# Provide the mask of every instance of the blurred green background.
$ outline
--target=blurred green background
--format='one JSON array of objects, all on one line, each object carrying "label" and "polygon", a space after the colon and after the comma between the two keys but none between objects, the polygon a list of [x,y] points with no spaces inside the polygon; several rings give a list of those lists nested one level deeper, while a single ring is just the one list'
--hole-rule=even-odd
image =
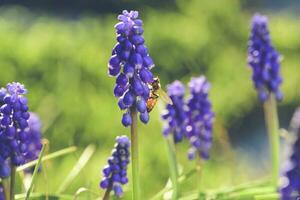
[{"label": "blurred green background", "polygon": [[[116,100],[112,92],[115,79],[107,76],[107,65],[115,40],[114,25],[117,21],[116,16],[124,9],[138,9],[144,22],[146,44],[155,63],[154,73],[160,76],[163,86],[177,79],[187,83],[191,76],[206,75],[212,85],[210,96],[216,116],[214,136],[215,140],[212,152],[212,159],[205,163],[203,175],[203,189],[216,189],[267,176],[269,171],[268,150],[262,112],[250,79],[251,71],[246,62],[250,19],[257,10],[269,16],[271,35],[274,45],[283,56],[282,67],[284,100],[280,105],[280,118],[282,127],[287,127],[292,112],[300,103],[300,76],[299,65],[300,43],[300,19],[296,11],[300,5],[293,6],[293,1],[286,1],[284,6],[278,1],[262,3],[258,1],[218,0],[138,1],[131,0],[88,2],[78,1],[62,3],[46,1],[44,5],[35,1],[7,3],[0,6],[0,83],[2,87],[12,81],[18,81],[25,84],[29,91],[28,96],[31,110],[39,113],[44,125],[43,136],[49,140],[51,152],[73,145],[79,146],[77,153],[48,162],[43,169],[46,175],[40,174],[35,191],[56,192],[62,182],[75,163],[84,148],[90,144],[96,144],[96,151],[91,160],[65,191],[69,194],[74,194],[79,187],[88,187],[102,195],[98,185],[101,178],[101,169],[105,165],[117,135],[125,134],[129,135],[129,129],[123,128],[120,122],[122,113],[118,108]],[[162,105],[155,108],[151,115],[151,119],[148,125],[139,124],[142,186],[144,199],[148,199],[163,188],[168,179],[168,166],[165,141],[161,133],[162,127],[160,118]],[[178,145],[179,160],[184,172],[192,169],[195,163],[186,160],[188,144],[185,142]],[[182,190],[187,194],[194,190],[193,185],[195,177],[185,183]],[[82,194],[81,199],[95,199],[95,196]],[[125,199],[130,199],[130,190],[125,194]]]}]

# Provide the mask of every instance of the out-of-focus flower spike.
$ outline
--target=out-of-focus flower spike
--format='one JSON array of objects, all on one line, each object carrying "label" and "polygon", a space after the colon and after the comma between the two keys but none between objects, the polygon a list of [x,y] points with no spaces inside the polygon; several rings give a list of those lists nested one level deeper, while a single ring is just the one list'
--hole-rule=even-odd
[{"label": "out-of-focus flower spike", "polygon": [[[30,112],[30,116],[28,120],[29,128],[27,136],[27,140],[26,144],[28,148],[28,152],[25,155],[26,162],[29,162],[38,158],[39,155],[42,148],[42,138],[41,131],[42,125],[39,117],[36,113]],[[33,170],[28,170],[24,172],[28,172],[31,173],[32,171]]]},{"label": "out-of-focus flower spike", "polygon": [[294,140],[291,145],[289,151],[289,159],[284,163],[283,170],[282,169],[283,174],[280,180],[281,185],[280,187],[281,199],[284,200],[289,200],[294,199],[299,196],[300,196],[300,108],[298,108],[295,112],[292,118],[291,122],[291,126],[292,132],[294,135]]},{"label": "out-of-focus flower spike", "polygon": [[189,84],[190,93],[190,97],[188,101],[188,122],[186,128],[186,135],[190,142],[191,146],[190,150],[188,152],[188,159],[194,159],[197,154],[205,160],[209,158],[209,152],[212,142],[212,128],[214,117],[214,113],[212,110],[211,104],[208,95],[210,87],[210,84],[204,76],[201,76],[196,78],[192,78]]},{"label": "out-of-focus flower spike", "polygon": [[280,73],[280,63],[281,57],[272,45],[270,36],[268,28],[268,21],[267,17],[262,15],[256,14],[252,19],[251,32],[248,44],[248,63],[251,67],[253,71],[252,78],[255,87],[258,93],[259,99],[264,103],[269,97],[270,93],[274,93],[277,100],[282,100],[283,96],[279,88],[282,82],[282,79]]},{"label": "out-of-focus flower spike", "polygon": [[173,134],[173,138],[175,142],[175,143],[180,142],[183,138],[185,134],[185,130],[186,122],[188,121],[187,112],[185,105],[184,99],[185,89],[183,84],[179,81],[175,81],[171,84],[167,85],[167,92],[171,99],[172,99],[173,105],[168,104],[166,107],[166,112],[162,117],[167,123],[165,127],[163,132],[164,136],[168,136],[169,134]]}]

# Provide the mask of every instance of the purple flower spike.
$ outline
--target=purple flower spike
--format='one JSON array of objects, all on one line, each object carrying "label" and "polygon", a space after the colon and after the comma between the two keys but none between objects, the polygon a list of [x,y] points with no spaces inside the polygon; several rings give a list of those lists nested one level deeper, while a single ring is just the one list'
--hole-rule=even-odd
[{"label": "purple flower spike", "polygon": [[28,110],[27,99],[23,96],[27,92],[23,84],[14,82],[7,84],[5,95],[5,89],[1,89],[0,101],[1,105],[0,112],[0,166],[2,166],[0,170],[1,171],[0,176],[2,178],[6,178],[10,169],[7,166],[11,164],[18,166],[25,163],[26,157],[29,151],[28,140],[29,140],[28,133],[29,126],[28,125],[28,120],[30,116]]},{"label": "purple flower spike", "polygon": [[277,100],[282,100],[283,96],[279,88],[282,82],[282,79],[280,73],[280,56],[278,52],[274,48],[271,43],[271,40],[268,28],[268,21],[267,17],[257,14],[252,18],[251,36],[250,36],[248,46],[248,63],[251,67],[253,71],[252,78],[255,87],[258,93],[259,98],[262,102],[266,101],[269,97],[270,93],[274,93]]},{"label": "purple flower spike", "polygon": [[112,76],[116,76],[116,84],[114,90],[114,94],[119,100],[118,102],[120,109],[128,113],[123,116],[122,122],[124,126],[129,126],[131,123],[131,118],[127,116],[132,108],[136,109],[140,114],[140,119],[143,123],[147,123],[149,120],[149,116],[146,109],[144,109],[144,102],[148,102],[149,94],[148,84],[153,81],[153,76],[150,70],[154,65],[152,60],[148,53],[148,50],[144,43],[142,21],[138,17],[138,11],[129,11],[125,10],[118,17],[119,22],[115,26],[117,37],[117,43],[113,49],[111,58],[110,58],[108,66],[108,73]]},{"label": "purple flower spike", "polygon": [[0,103],[2,106],[4,99],[5,95],[7,94],[7,90],[6,89],[2,87],[1,89],[0,87]]},{"label": "purple flower spike", "polygon": [[166,107],[166,114],[163,115],[162,118],[167,121],[167,125],[165,127],[163,132],[165,136],[172,134],[175,142],[176,143],[180,142],[183,138],[184,136],[186,123],[188,119],[187,116],[185,104],[184,99],[185,89],[183,84],[179,81],[175,81],[171,84],[167,86],[167,92],[173,102],[173,105],[168,104]]},{"label": "purple flower spike", "polygon": [[10,94],[13,95],[17,95],[15,96],[26,94],[27,92],[27,90],[26,90],[24,85],[17,82],[11,82],[13,83],[8,83],[7,85],[7,89]]},{"label": "purple flower spike", "polygon": [[212,110],[210,101],[208,98],[208,94],[210,87],[209,83],[204,76],[201,76],[197,78],[192,78],[189,84],[190,91],[191,95],[188,101],[188,122],[186,128],[186,135],[189,140],[192,148],[188,151],[188,155],[189,159],[194,159],[197,154],[204,159],[209,159],[209,152],[212,142],[212,130],[213,126],[214,114]]},{"label": "purple flower spike", "polygon": [[295,113],[291,121],[291,127],[292,131],[295,135],[293,144],[291,146],[289,158],[285,164],[284,167],[283,172],[283,176],[281,179],[281,185],[280,189],[281,197],[282,200],[287,200],[296,199],[294,198],[300,196],[300,108],[298,108]]},{"label": "purple flower spike", "polygon": [[120,197],[123,195],[122,185],[127,184],[128,180],[127,175],[127,167],[129,163],[130,151],[130,141],[128,137],[123,135],[124,136],[120,136],[116,137],[116,143],[111,156],[108,160],[108,165],[104,167],[102,171],[103,173],[103,178],[100,183],[100,187],[103,189],[107,189],[109,188],[113,190],[115,195],[115,196]]},{"label": "purple flower spike", "polygon": [[[26,146],[28,147],[28,151],[25,155],[26,162],[28,162],[37,159],[39,155],[42,148],[42,140],[41,131],[42,125],[40,120],[37,114],[30,112],[30,116],[28,120],[29,128],[27,137],[27,141]],[[28,171],[26,172],[30,172],[32,171]]]},{"label": "purple flower spike", "polygon": [[8,84],[6,89],[2,88],[0,90],[0,159],[0,178],[7,178],[10,174],[10,164],[17,166],[33,160],[37,158],[39,154],[42,147],[41,138],[41,124],[36,114],[30,113],[28,110],[27,99],[22,95],[26,94],[26,90],[23,84],[13,82]]}]

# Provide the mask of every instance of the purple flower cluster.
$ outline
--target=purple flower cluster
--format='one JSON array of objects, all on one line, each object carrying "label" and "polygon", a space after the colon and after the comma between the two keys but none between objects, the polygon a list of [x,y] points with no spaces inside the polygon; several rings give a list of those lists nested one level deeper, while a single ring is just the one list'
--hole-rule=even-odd
[{"label": "purple flower cluster", "polygon": [[0,173],[0,177],[3,178],[9,176],[10,169],[9,168],[9,162],[13,165],[18,166],[25,163],[25,156],[28,151],[27,141],[28,125],[27,119],[28,120],[30,116],[28,111],[27,100],[23,95],[27,92],[23,84],[13,82],[8,84],[7,85],[7,92],[4,96],[4,89],[1,90],[1,100],[2,104],[0,110],[0,153],[1,151],[0,160]]},{"label": "purple flower cluster", "polygon": [[175,143],[181,140],[184,135],[189,140],[191,147],[188,152],[188,157],[190,160],[195,159],[196,153],[204,159],[209,159],[209,152],[212,142],[212,130],[214,115],[211,104],[208,98],[208,94],[210,87],[210,85],[204,76],[201,76],[197,78],[192,78],[189,83],[190,93],[190,97],[186,103],[184,97],[184,88],[183,84],[177,81],[168,86],[168,93],[173,101],[173,105],[167,105],[167,113],[162,118],[168,122],[167,126],[164,130],[164,135],[167,135],[173,132]]},{"label": "purple flower cluster", "polygon": [[253,78],[254,85],[258,92],[260,100],[263,102],[269,98],[270,93],[274,93],[277,100],[282,100],[283,96],[279,88],[282,82],[282,79],[280,73],[280,56],[277,52],[272,45],[268,28],[268,21],[267,17],[257,14],[252,18],[251,33],[248,45],[248,64],[252,67],[253,71],[252,80]]},{"label": "purple flower cluster", "polygon": [[200,154],[203,159],[209,159],[209,152],[212,142],[212,130],[214,115],[210,101],[208,98],[208,94],[210,87],[209,83],[204,76],[201,76],[196,78],[192,78],[189,84],[190,93],[191,95],[188,101],[188,119],[189,117],[188,124],[186,130],[186,134],[190,142],[191,146],[188,155],[189,159],[194,159],[196,154]]},{"label": "purple flower cluster", "polygon": [[123,114],[122,123],[125,127],[131,125],[132,121],[130,113],[130,109],[136,109],[140,114],[140,119],[143,123],[147,123],[149,120],[149,116],[146,103],[149,97],[150,91],[148,85],[149,83],[153,82],[153,76],[150,70],[154,65],[152,58],[148,55],[148,50],[144,43],[142,20],[138,19],[138,11],[129,11],[124,10],[121,15],[118,16],[119,23],[115,25],[117,36],[117,43],[113,49],[111,58],[110,58],[108,66],[108,73],[112,76],[116,76],[116,84],[114,90],[114,94],[118,99],[119,108],[127,111]]},{"label": "purple flower cluster", "polygon": [[129,163],[130,152],[129,151],[130,145],[130,141],[128,137],[126,136],[118,136],[116,139],[116,143],[114,148],[112,152],[112,156],[108,158],[108,165],[104,167],[105,168],[101,171],[103,172],[103,177],[104,177],[100,183],[100,187],[104,189],[113,188],[114,192],[117,197],[121,197],[123,194],[122,185],[126,184],[128,183],[127,172],[127,167]]},{"label": "purple flower cluster", "polygon": [[165,127],[163,132],[165,136],[166,136],[172,133],[175,143],[181,142],[184,137],[185,127],[185,125],[187,121],[187,113],[186,111],[184,98],[185,90],[184,85],[179,81],[175,81],[171,84],[167,86],[167,92],[171,99],[173,103],[173,105],[168,104],[166,108],[166,114],[162,115],[163,119],[167,121],[167,126]]},{"label": "purple flower cluster", "polygon": [[42,148],[42,140],[41,129],[42,125],[40,119],[37,114],[30,112],[30,116],[28,120],[29,127],[28,131],[26,144],[28,149],[28,151],[25,155],[25,159],[27,163],[28,162],[37,159],[39,155]]},{"label": "purple flower cluster", "polygon": [[284,167],[284,175],[282,179],[282,185],[280,189],[281,195],[281,199],[284,200],[289,200],[296,199],[291,196],[300,196],[300,109],[297,109],[292,119],[291,125],[292,129],[292,130],[296,135],[296,137],[291,149],[290,153],[290,157]]}]

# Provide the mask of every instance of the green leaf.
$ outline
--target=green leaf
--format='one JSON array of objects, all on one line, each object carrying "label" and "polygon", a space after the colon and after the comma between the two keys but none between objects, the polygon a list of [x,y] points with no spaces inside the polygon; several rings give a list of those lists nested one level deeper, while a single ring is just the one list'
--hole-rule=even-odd
[{"label": "green leaf", "polygon": [[[73,196],[69,195],[59,194],[46,194],[48,195],[41,193],[31,193],[30,198],[30,200],[46,200],[44,199],[53,200],[73,200]],[[26,193],[22,194],[19,194],[15,195],[15,200],[22,200],[26,198]]]},{"label": "green leaf", "polygon": [[[71,146],[71,147],[66,148],[55,152],[47,155],[43,157],[41,161],[43,162],[49,160],[65,155],[73,152],[76,151],[77,148],[75,146]],[[22,171],[28,168],[35,166],[37,164],[38,160],[34,160],[34,161],[29,162],[17,168],[17,172]]]},{"label": "green leaf", "polygon": [[89,145],[83,152],[76,164],[75,164],[73,168],[70,172],[66,177],[59,187],[58,192],[58,193],[62,193],[72,182],[84,167],[92,156],[95,151],[95,146],[93,145]]},{"label": "green leaf", "polygon": [[36,166],[35,165],[34,171],[33,173],[31,182],[28,190],[27,191],[25,200],[28,200],[30,196],[33,186],[34,183],[37,176],[37,173],[42,161],[43,153],[44,153],[46,144],[43,144],[43,146],[39,155]]},{"label": "green leaf", "polygon": [[73,200],[76,200],[79,196],[80,195],[83,193],[88,193],[92,194],[96,196],[100,196],[99,195],[98,193],[91,190],[87,188],[82,187],[78,189],[75,194]]}]

